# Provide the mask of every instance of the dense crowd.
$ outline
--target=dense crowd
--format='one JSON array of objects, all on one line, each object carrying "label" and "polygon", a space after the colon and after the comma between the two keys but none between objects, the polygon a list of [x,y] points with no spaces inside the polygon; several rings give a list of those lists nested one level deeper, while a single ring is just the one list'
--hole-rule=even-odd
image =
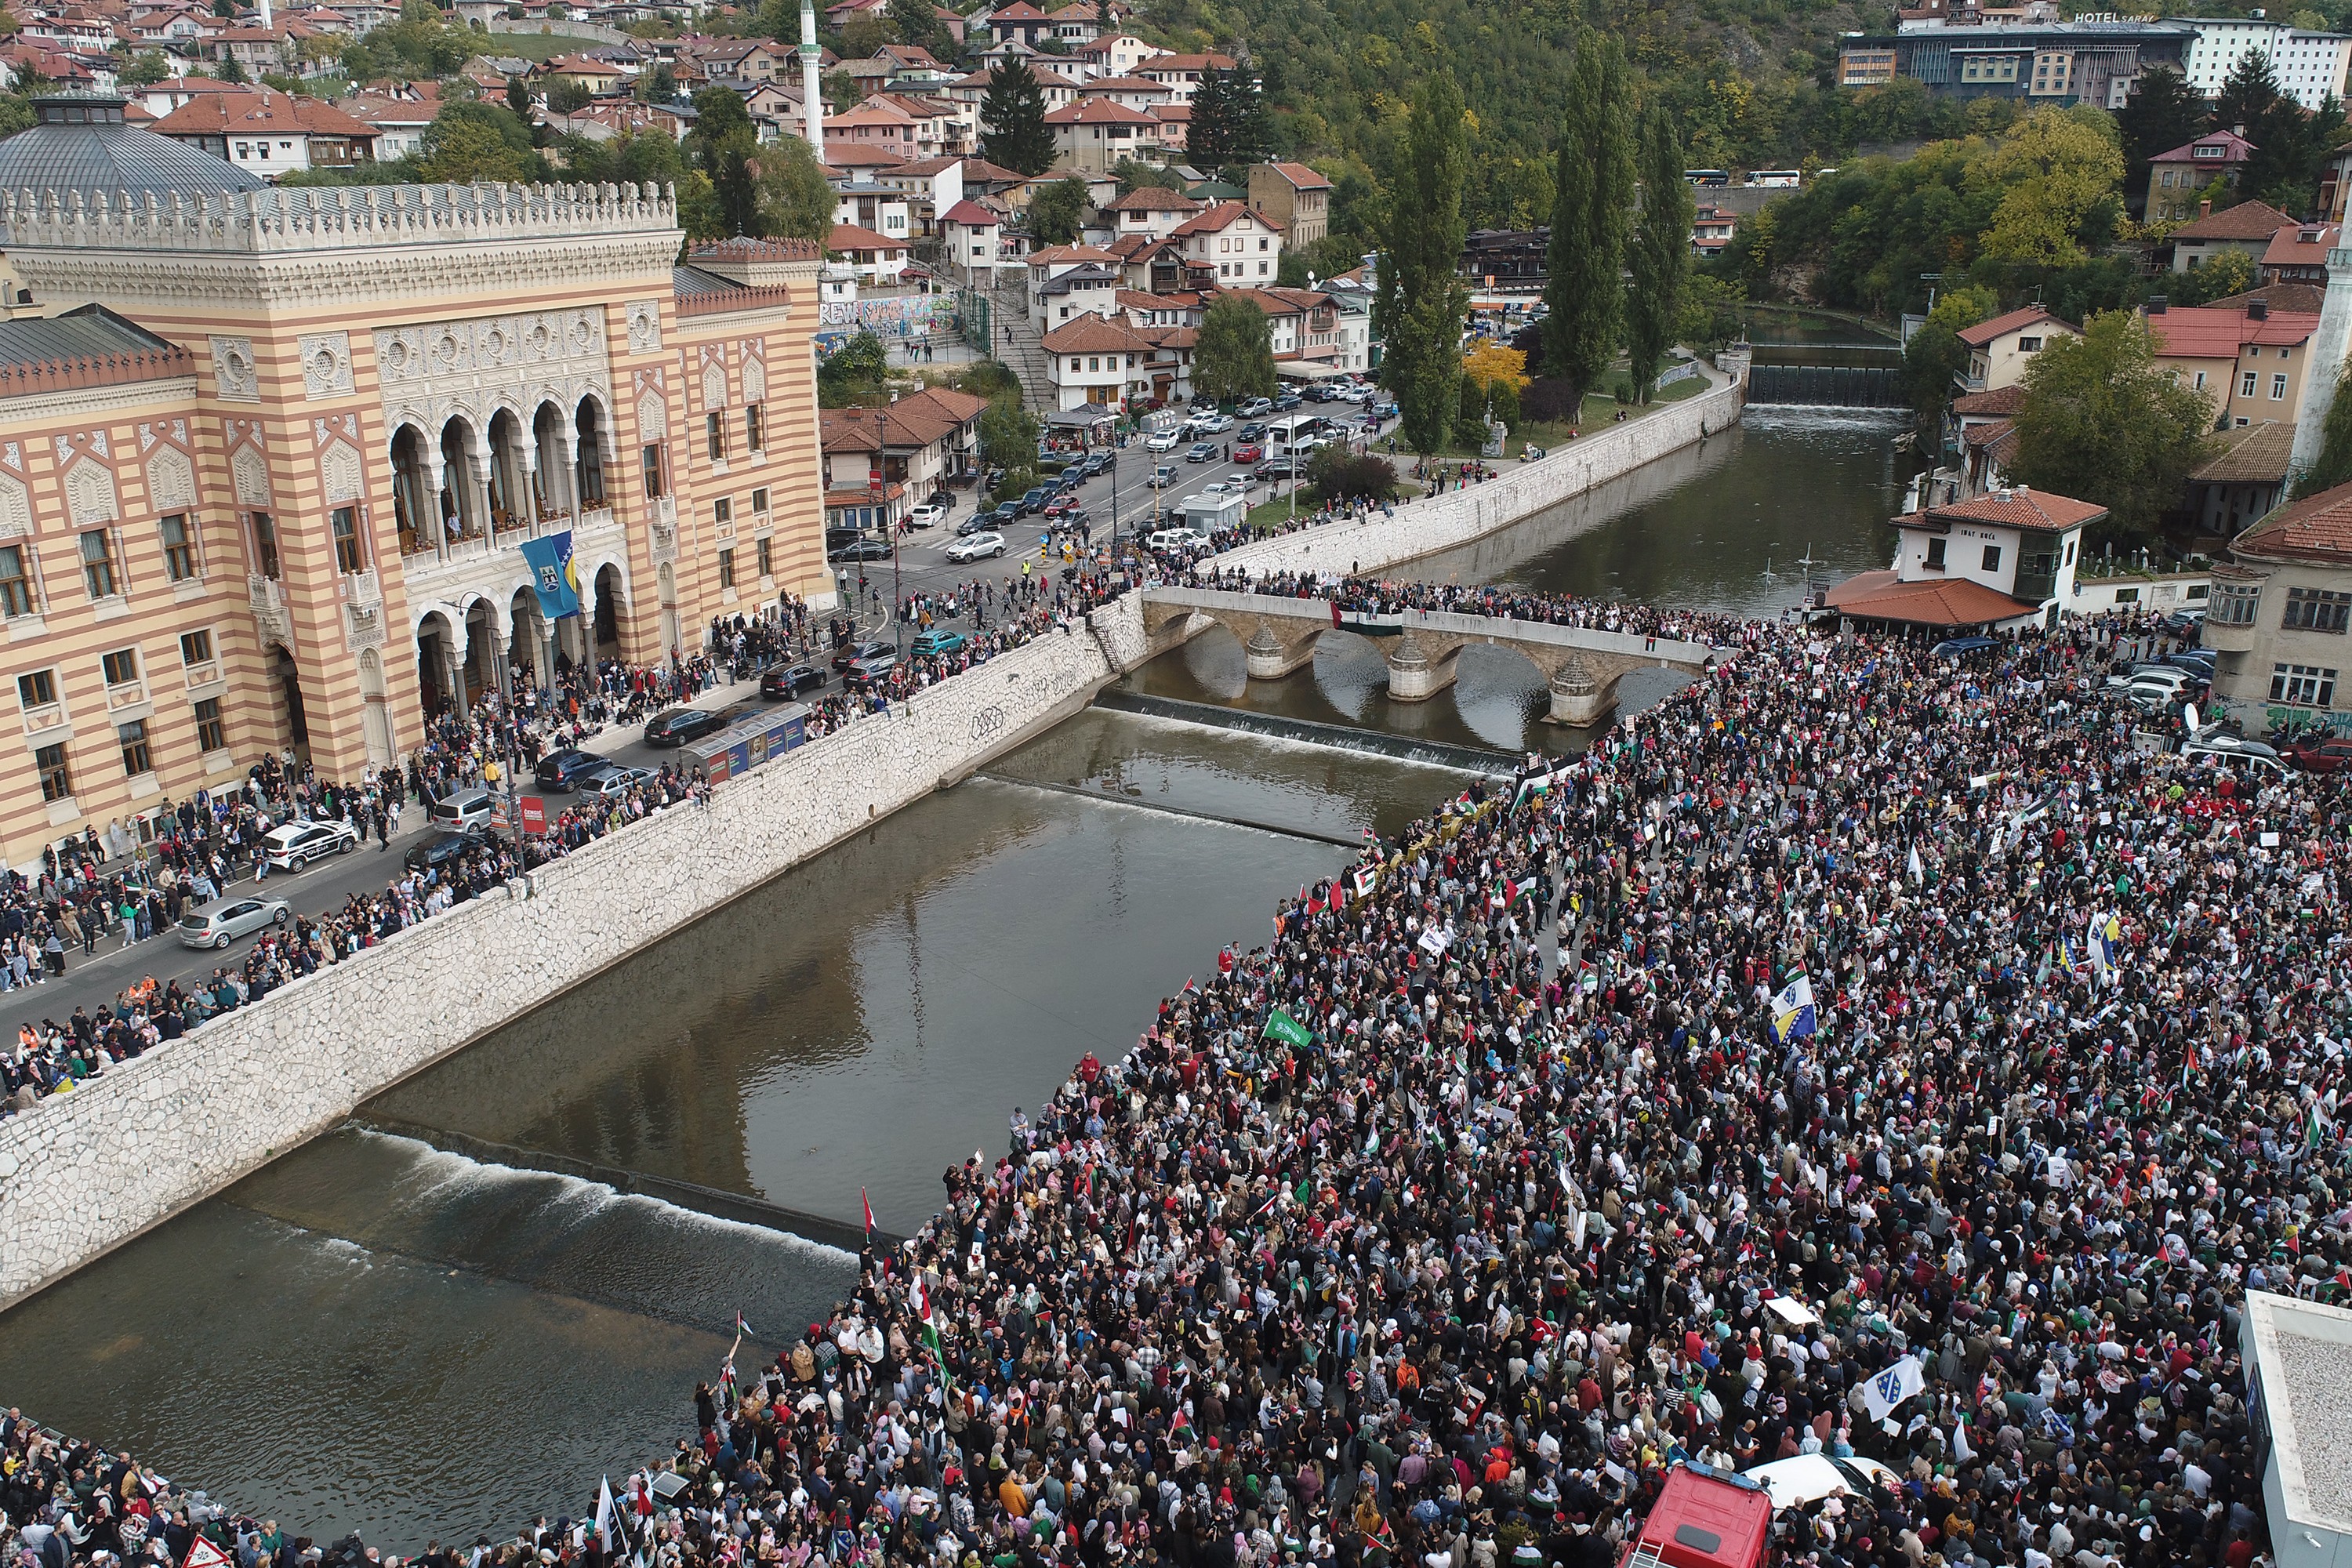
[{"label": "dense crowd", "polygon": [[[1127,1058],[1083,1061],[998,1155],[949,1167],[942,1214],[909,1242],[867,1253],[856,1295],[766,1363],[696,1391],[694,1438],[624,1484],[607,1530],[541,1528],[485,1551],[498,1563],[639,1557],[662,1568],[900,1562],[954,1567],[1601,1567],[1683,1458],[1735,1468],[1812,1453],[1882,1461],[1892,1484],[1783,1510],[1774,1528],[1785,1562],[1852,1567],[2250,1564],[2265,1547],[2237,1331],[2245,1290],[2344,1297],[2352,1183],[2337,1126],[2348,963],[2341,917],[2347,799],[2333,776],[2250,782],[2134,749],[2132,716],[2103,679],[2147,625],[2074,622],[1955,664],[1901,642],[1621,610],[1622,629],[1707,637],[1720,655],[1710,674],[1604,733],[1586,755],[1465,794],[1280,909],[1270,943],[1222,951],[1206,980],[1164,1000]],[[132,1529],[128,1462],[61,1448],[33,1459],[17,1435],[0,1507],[37,1532],[35,1564],[163,1554],[168,1504]],[[240,1563],[257,1562],[260,1525],[207,1525]],[[1512,612],[1563,619],[1603,611],[1513,595]],[[1916,1370],[1903,1399],[1874,1409],[1873,1384],[1888,1369]],[[1416,589],[1347,584],[1360,608],[1412,602]]]}]

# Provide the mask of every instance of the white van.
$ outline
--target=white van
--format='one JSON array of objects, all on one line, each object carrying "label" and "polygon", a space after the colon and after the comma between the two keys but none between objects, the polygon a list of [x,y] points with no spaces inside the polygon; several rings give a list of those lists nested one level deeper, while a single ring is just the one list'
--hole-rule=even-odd
[{"label": "white van", "polygon": [[1146,547],[1155,552],[1165,551],[1189,553],[1203,548],[1210,542],[1205,536],[1188,528],[1171,527],[1153,531],[1146,540]]}]

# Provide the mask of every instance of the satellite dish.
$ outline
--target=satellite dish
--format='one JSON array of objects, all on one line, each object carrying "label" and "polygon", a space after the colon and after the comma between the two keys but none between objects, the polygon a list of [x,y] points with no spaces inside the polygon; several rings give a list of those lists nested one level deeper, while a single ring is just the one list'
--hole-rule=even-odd
[{"label": "satellite dish", "polygon": [[2198,734],[2200,728],[2200,716],[2194,703],[2184,704],[2183,719],[2188,731],[2192,735]]}]

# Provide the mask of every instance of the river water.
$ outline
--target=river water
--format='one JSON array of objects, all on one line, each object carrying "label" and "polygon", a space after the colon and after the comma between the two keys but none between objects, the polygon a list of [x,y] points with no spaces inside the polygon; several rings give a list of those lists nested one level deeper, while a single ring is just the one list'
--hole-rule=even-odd
[{"label": "river water", "polygon": [[[1543,682],[1517,655],[1467,649],[1457,689],[1425,704],[1389,704],[1378,652],[1353,637],[1328,637],[1310,672],[1251,687],[1231,637],[1214,630],[1129,679],[1130,691],[1254,711],[1261,729],[1302,721],[1353,732],[1354,749],[1093,708],[955,789],[919,804],[373,1102],[371,1117],[696,1183],[855,1224],[863,1191],[884,1229],[910,1230],[935,1211],[946,1164],[1001,1146],[1009,1110],[1042,1101],[1086,1051],[1122,1054],[1162,999],[1213,963],[1222,942],[1262,942],[1275,900],[1349,860],[1365,830],[1394,831],[1468,778],[1412,752],[1416,739],[1496,752],[1576,743],[1541,721]],[[352,1528],[392,1550],[501,1531],[590,1506],[595,1484],[690,1436],[692,1384],[716,1375],[739,1311],[753,1331],[747,1367],[821,1316],[854,1279],[850,1254],[572,1180],[479,1163],[404,1138],[351,1129],[316,1141],[0,1318],[0,1404],[137,1456],[237,1507],[326,1540]],[[1888,419],[1759,408],[1739,427],[1413,574],[1514,583],[1769,615],[1796,602],[1808,546],[1822,581],[1885,562],[1901,481]]]}]

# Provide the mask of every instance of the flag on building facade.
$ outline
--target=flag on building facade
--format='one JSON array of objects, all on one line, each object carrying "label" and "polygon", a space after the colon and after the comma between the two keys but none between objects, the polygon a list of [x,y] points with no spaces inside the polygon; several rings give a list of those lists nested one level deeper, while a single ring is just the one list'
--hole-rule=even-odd
[{"label": "flag on building facade", "polygon": [[520,548],[531,574],[532,584],[544,616],[551,621],[580,614],[582,607],[579,581],[573,558],[572,531],[567,530],[522,541]]}]

